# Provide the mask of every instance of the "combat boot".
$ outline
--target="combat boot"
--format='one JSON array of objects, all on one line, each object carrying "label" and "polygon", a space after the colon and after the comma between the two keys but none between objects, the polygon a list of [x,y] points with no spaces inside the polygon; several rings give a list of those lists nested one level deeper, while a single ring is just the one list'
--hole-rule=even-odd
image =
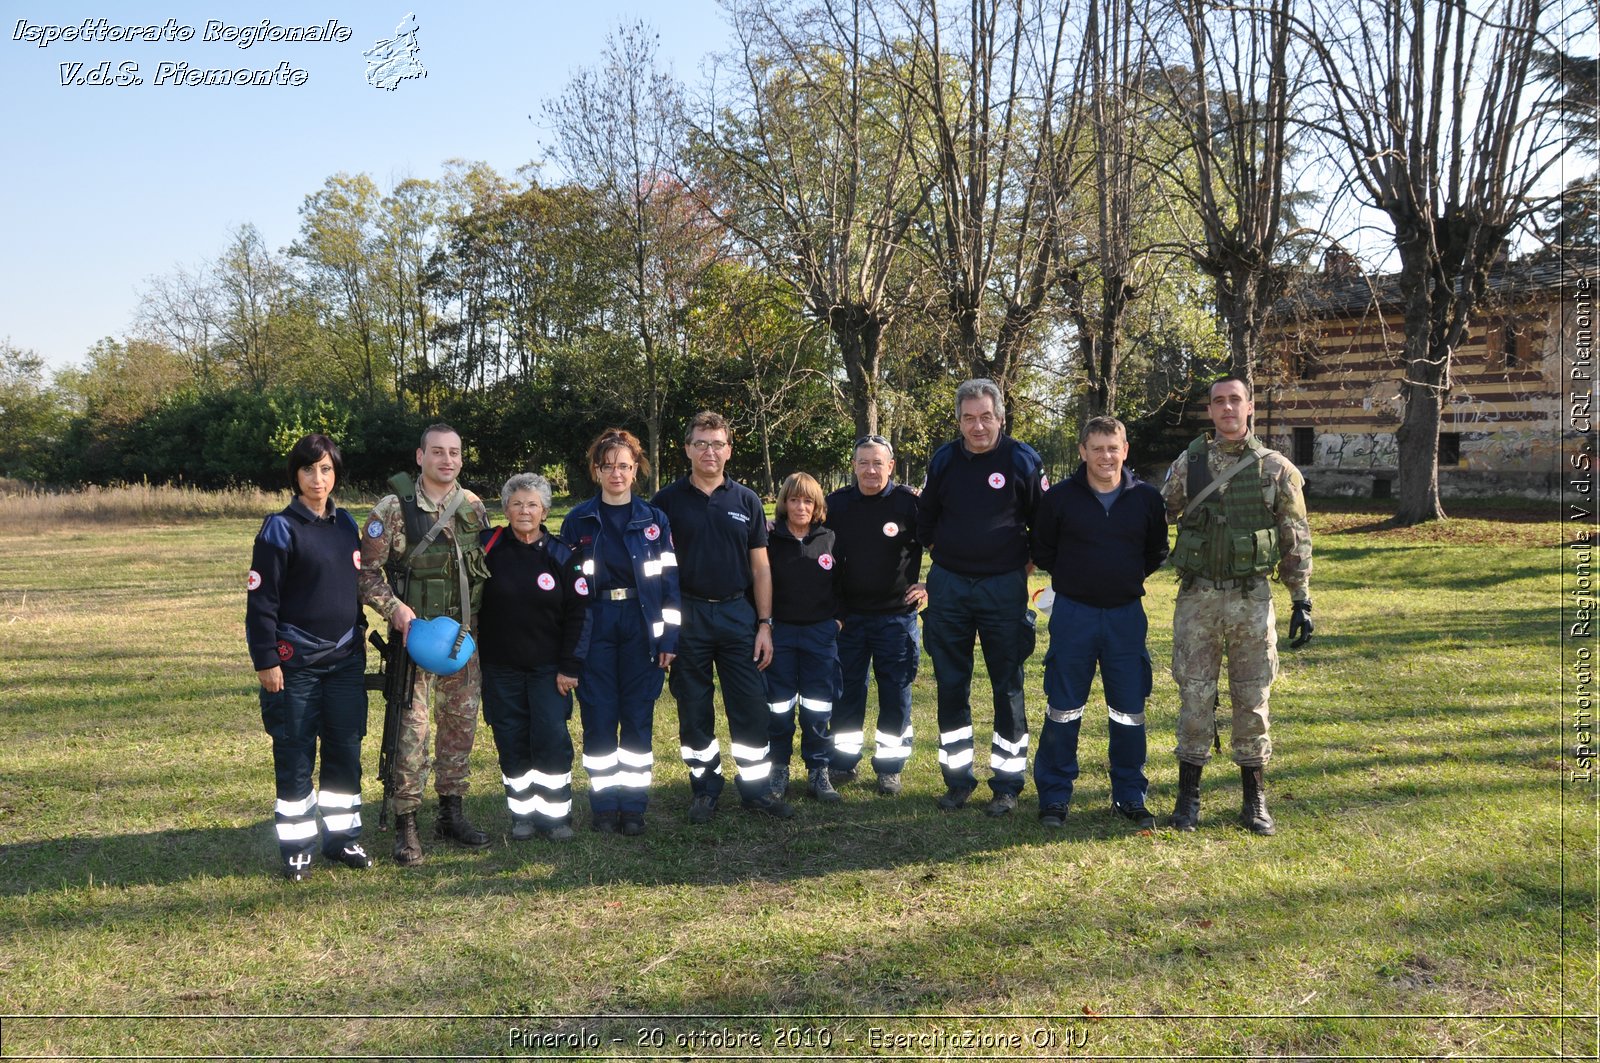
[{"label": "combat boot", "polygon": [[1179,761],[1179,772],[1178,791],[1175,809],[1169,821],[1171,827],[1180,831],[1190,832],[1196,830],[1199,823],[1200,809],[1200,797],[1199,786],[1203,766]]},{"label": "combat boot", "polygon": [[424,855],[419,836],[417,825],[417,812],[397,813],[396,820],[393,858],[400,866],[411,866],[421,862]]},{"label": "combat boot", "polygon": [[1241,822],[1248,830],[1261,835],[1274,835],[1275,824],[1266,806],[1264,789],[1263,766],[1241,766],[1241,776],[1243,791]]},{"label": "combat boot", "polygon": [[435,833],[438,838],[450,840],[471,848],[482,848],[489,844],[488,835],[476,827],[466,818],[463,807],[463,798],[459,795],[441,795]]},{"label": "combat boot", "polygon": [[825,767],[817,767],[809,770],[809,795],[813,798],[824,803],[838,803],[843,799],[831,782],[829,769]]},{"label": "combat boot", "polygon": [[775,798],[782,799],[786,796],[790,774],[790,766],[786,764],[772,764],[771,769],[770,784],[770,791]]}]

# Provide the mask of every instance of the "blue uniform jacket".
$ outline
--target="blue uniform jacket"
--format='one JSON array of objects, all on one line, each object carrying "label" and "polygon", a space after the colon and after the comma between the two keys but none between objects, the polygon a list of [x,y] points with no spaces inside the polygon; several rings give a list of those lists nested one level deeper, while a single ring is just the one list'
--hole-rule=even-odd
[{"label": "blue uniform jacket", "polygon": [[1090,487],[1085,466],[1080,464],[1073,476],[1049,489],[1035,517],[1030,545],[1035,563],[1052,576],[1052,588],[1057,594],[1095,608],[1116,608],[1144,596],[1144,579],[1159,568],[1169,553],[1164,501],[1156,489],[1123,469],[1122,489],[1108,511]]},{"label": "blue uniform jacket", "polygon": [[[681,620],[678,568],[667,517],[660,509],[635,496],[624,532],[627,549],[633,561],[635,583],[641,608],[652,635],[650,651],[652,657],[661,653],[675,653]],[[579,504],[565,517],[559,538],[582,557],[582,574],[596,588],[603,580],[594,546],[603,524],[597,496]],[[591,591],[591,601],[598,601],[600,597]]]}]

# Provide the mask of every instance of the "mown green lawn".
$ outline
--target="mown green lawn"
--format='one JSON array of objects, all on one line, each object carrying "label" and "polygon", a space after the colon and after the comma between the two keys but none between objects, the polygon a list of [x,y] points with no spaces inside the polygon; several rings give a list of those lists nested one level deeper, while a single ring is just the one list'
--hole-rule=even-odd
[{"label": "mown green lawn", "polygon": [[[468,810],[497,837],[486,854],[431,845],[421,868],[396,869],[376,829],[378,789],[367,779],[368,842],[380,862],[367,874],[323,867],[298,888],[276,877],[271,760],[243,647],[244,580],[255,520],[142,527],[74,526],[0,539],[0,1056],[522,1056],[1065,1058],[1176,1056],[1594,1057],[1596,1041],[1595,791],[1563,776],[1557,525],[1459,521],[1438,532],[1384,532],[1346,511],[1317,517],[1316,641],[1285,658],[1274,696],[1275,757],[1267,774],[1279,836],[1258,839],[1237,827],[1238,773],[1221,761],[1206,772],[1201,831],[1133,834],[1109,814],[1102,715],[1085,724],[1083,778],[1064,834],[1037,826],[1031,788],[1010,820],[938,812],[931,666],[917,681],[917,745],[903,797],[883,800],[858,784],[830,809],[802,800],[796,820],[778,824],[727,808],[709,828],[690,828],[671,696],[658,703],[656,785],[646,838],[581,834],[573,844],[511,843],[489,731],[481,729]],[[1159,573],[1148,600],[1158,683],[1150,709],[1152,808],[1171,811],[1175,693],[1166,674],[1174,584]],[[980,751],[986,743],[988,687],[975,690]],[[374,768],[381,709],[374,697],[367,761]],[[1030,693],[1039,691],[1044,639],[1030,665]]]}]

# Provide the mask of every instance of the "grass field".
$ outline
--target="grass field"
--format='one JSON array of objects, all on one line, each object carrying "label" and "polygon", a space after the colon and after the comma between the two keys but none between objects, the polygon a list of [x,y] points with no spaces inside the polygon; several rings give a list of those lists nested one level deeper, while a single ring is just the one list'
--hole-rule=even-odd
[{"label": "grass field", "polygon": [[[1274,696],[1275,757],[1267,775],[1279,836],[1259,839],[1237,827],[1238,773],[1221,761],[1206,772],[1201,831],[1133,834],[1109,814],[1102,715],[1086,717],[1083,774],[1065,834],[1039,828],[1031,788],[1010,820],[938,812],[931,671],[925,658],[916,693],[917,749],[898,800],[852,785],[841,807],[805,802],[787,824],[725,810],[709,828],[690,828],[671,696],[658,703],[651,833],[639,840],[581,832],[572,844],[512,843],[489,732],[480,728],[468,811],[497,838],[485,854],[431,845],[421,868],[396,869],[375,829],[378,791],[367,779],[369,873],[319,867],[297,888],[276,877],[270,754],[243,645],[244,576],[257,520],[230,518],[135,526],[83,521],[0,536],[0,1057],[318,1057],[751,1058],[838,1055],[903,1058],[1389,1057],[1593,1058],[1596,1048],[1595,789],[1565,775],[1559,683],[1559,524],[1470,519],[1405,532],[1377,529],[1378,514],[1345,508],[1316,516],[1316,641],[1285,658]],[[1175,692],[1166,674],[1174,584],[1164,572],[1152,580],[1151,806],[1163,816],[1172,807]],[[1029,668],[1030,714],[1037,729],[1044,639]],[[373,770],[381,713],[375,699],[366,760]]]}]

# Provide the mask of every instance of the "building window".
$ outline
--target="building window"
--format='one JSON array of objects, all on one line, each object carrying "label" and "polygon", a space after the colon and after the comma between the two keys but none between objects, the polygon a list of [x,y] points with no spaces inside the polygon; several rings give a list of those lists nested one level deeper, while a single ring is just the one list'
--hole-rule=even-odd
[{"label": "building window", "polygon": [[1295,427],[1292,431],[1292,459],[1295,465],[1303,467],[1313,465],[1315,461],[1315,429],[1310,427]]},{"label": "building window", "polygon": [[1446,467],[1453,467],[1460,464],[1461,458],[1460,444],[1461,438],[1460,433],[1440,433],[1439,437],[1438,458],[1438,464],[1441,468]]},{"label": "building window", "polygon": [[1486,329],[1485,343],[1488,367],[1504,370],[1524,368],[1531,364],[1533,324],[1530,319],[1505,317],[1492,321]]}]

